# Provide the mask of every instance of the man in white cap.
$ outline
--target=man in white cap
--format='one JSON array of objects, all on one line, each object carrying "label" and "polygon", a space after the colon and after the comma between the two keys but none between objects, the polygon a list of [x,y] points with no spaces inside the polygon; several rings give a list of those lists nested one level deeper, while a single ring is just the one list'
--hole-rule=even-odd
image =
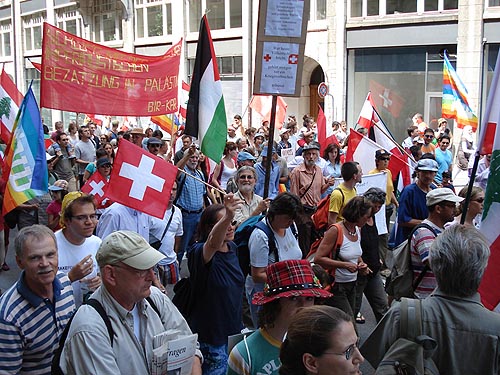
[{"label": "man in white cap", "polygon": [[395,247],[408,238],[412,229],[428,216],[428,211],[426,203],[426,194],[436,187],[433,182],[438,169],[438,165],[436,161],[431,159],[420,159],[415,169],[417,176],[416,182],[406,186],[403,190],[399,198],[398,217],[398,224],[394,243]]},{"label": "man in white cap", "polygon": [[[114,333],[112,343],[105,322],[94,307],[87,305],[82,305],[73,318],[62,353],[60,365],[65,374],[150,374],[153,355],[153,337],[167,330],[179,330],[180,334],[189,335],[191,331],[187,323],[167,296],[151,285],[154,278],[154,266],[165,257],[152,247],[137,233],[129,231],[118,231],[111,234],[103,240],[96,257],[100,269],[102,284],[91,297],[101,304],[110,321]],[[193,364],[192,374],[201,374],[201,361],[195,358]]]},{"label": "man in white cap", "polygon": [[[429,213],[428,217],[422,222],[418,228],[413,231],[410,241],[411,260],[415,290],[415,295],[421,299],[426,298],[437,286],[435,277],[429,266],[429,250],[436,237],[444,230],[444,225],[448,222],[453,221],[455,213],[456,205],[464,199],[455,195],[453,191],[447,188],[437,188],[427,193],[426,198],[426,203]],[[428,227],[421,226],[425,223]]]}]

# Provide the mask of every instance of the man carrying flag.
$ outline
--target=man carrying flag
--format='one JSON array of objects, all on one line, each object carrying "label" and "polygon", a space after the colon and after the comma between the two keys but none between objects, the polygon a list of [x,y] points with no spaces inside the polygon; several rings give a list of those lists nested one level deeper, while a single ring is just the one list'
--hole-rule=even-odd
[{"label": "man carrying flag", "polygon": [[201,148],[202,153],[218,164],[222,157],[227,135],[227,124],[222,87],[219,74],[216,57],[207,18],[204,14],[200,24],[199,36],[188,104],[187,111],[186,125],[184,133],[198,138]]}]

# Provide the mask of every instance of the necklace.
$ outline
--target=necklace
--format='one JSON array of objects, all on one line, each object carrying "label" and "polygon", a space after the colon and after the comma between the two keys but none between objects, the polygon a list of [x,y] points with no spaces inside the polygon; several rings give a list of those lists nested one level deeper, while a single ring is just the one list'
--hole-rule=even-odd
[{"label": "necklace", "polygon": [[347,231],[349,235],[354,236],[358,235],[357,234],[356,230],[356,226],[354,226],[354,231],[350,231],[345,222],[344,220],[343,224]]}]

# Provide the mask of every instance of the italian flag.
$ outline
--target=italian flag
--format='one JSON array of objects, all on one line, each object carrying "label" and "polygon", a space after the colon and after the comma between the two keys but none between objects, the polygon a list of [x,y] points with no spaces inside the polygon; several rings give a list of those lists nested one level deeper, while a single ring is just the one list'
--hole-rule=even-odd
[{"label": "italian flag", "polygon": [[5,144],[9,144],[15,120],[23,99],[23,95],[19,91],[14,83],[6,72],[3,69],[0,78],[0,135]]},{"label": "italian flag", "polygon": [[204,15],[201,21],[195,61],[187,109],[185,134],[198,138],[201,147],[201,151],[209,158],[217,163],[221,160],[227,137],[227,123],[221,83],[215,54],[210,31],[206,15]]},{"label": "italian flag", "polygon": [[486,189],[483,213],[480,230],[486,237],[490,245],[490,249],[491,253],[487,267],[480,286],[479,291],[483,303],[488,309],[500,312],[500,288],[498,288],[498,276],[500,273],[500,227],[498,224],[500,221],[500,130],[499,126],[500,120],[500,53],[497,59],[495,71],[488,98],[485,114],[482,121],[480,140],[478,148],[479,152],[483,155],[492,154],[490,166],[490,172]]}]

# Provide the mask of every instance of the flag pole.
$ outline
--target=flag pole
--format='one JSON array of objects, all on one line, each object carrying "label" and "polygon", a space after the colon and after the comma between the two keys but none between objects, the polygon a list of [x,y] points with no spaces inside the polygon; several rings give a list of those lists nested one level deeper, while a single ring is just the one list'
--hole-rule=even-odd
[{"label": "flag pole", "polygon": [[276,115],[277,95],[272,95],[272,100],[271,111],[269,132],[267,146],[266,164],[265,166],[266,170],[264,184],[264,189],[263,198],[266,199],[269,193],[269,188],[270,176],[272,165],[272,157],[273,153],[272,150],[274,146],[274,136]]},{"label": "flag pole", "polygon": [[[480,148],[477,148],[473,165],[468,185],[467,193],[463,202],[461,219],[460,223],[462,226],[465,222],[467,212],[470,204],[473,186],[477,171],[480,158]],[[480,116],[484,115],[482,112],[484,75],[484,46],[485,42],[484,39],[482,43],[483,47],[482,50],[483,52],[481,58],[481,67],[482,77],[480,87],[479,114]],[[478,118],[478,124],[482,124],[482,119],[483,118]],[[496,70],[500,68],[496,66]],[[479,129],[482,131],[484,129]],[[497,61],[500,61],[498,58]]]},{"label": "flag pole", "polygon": [[[374,122],[372,120],[373,125],[375,126],[395,144],[399,150],[408,156],[412,161],[416,163],[416,162],[412,155],[411,155],[400,145],[396,142],[391,134],[389,134]],[[379,119],[384,125],[387,128],[383,120],[376,109],[372,105],[372,107]]]},{"label": "flag pole", "polygon": [[201,179],[188,173],[182,169],[177,168],[179,172],[181,172],[190,177],[202,183],[208,187],[213,189],[222,194],[223,195],[227,194],[226,191],[224,191],[215,187]]}]

